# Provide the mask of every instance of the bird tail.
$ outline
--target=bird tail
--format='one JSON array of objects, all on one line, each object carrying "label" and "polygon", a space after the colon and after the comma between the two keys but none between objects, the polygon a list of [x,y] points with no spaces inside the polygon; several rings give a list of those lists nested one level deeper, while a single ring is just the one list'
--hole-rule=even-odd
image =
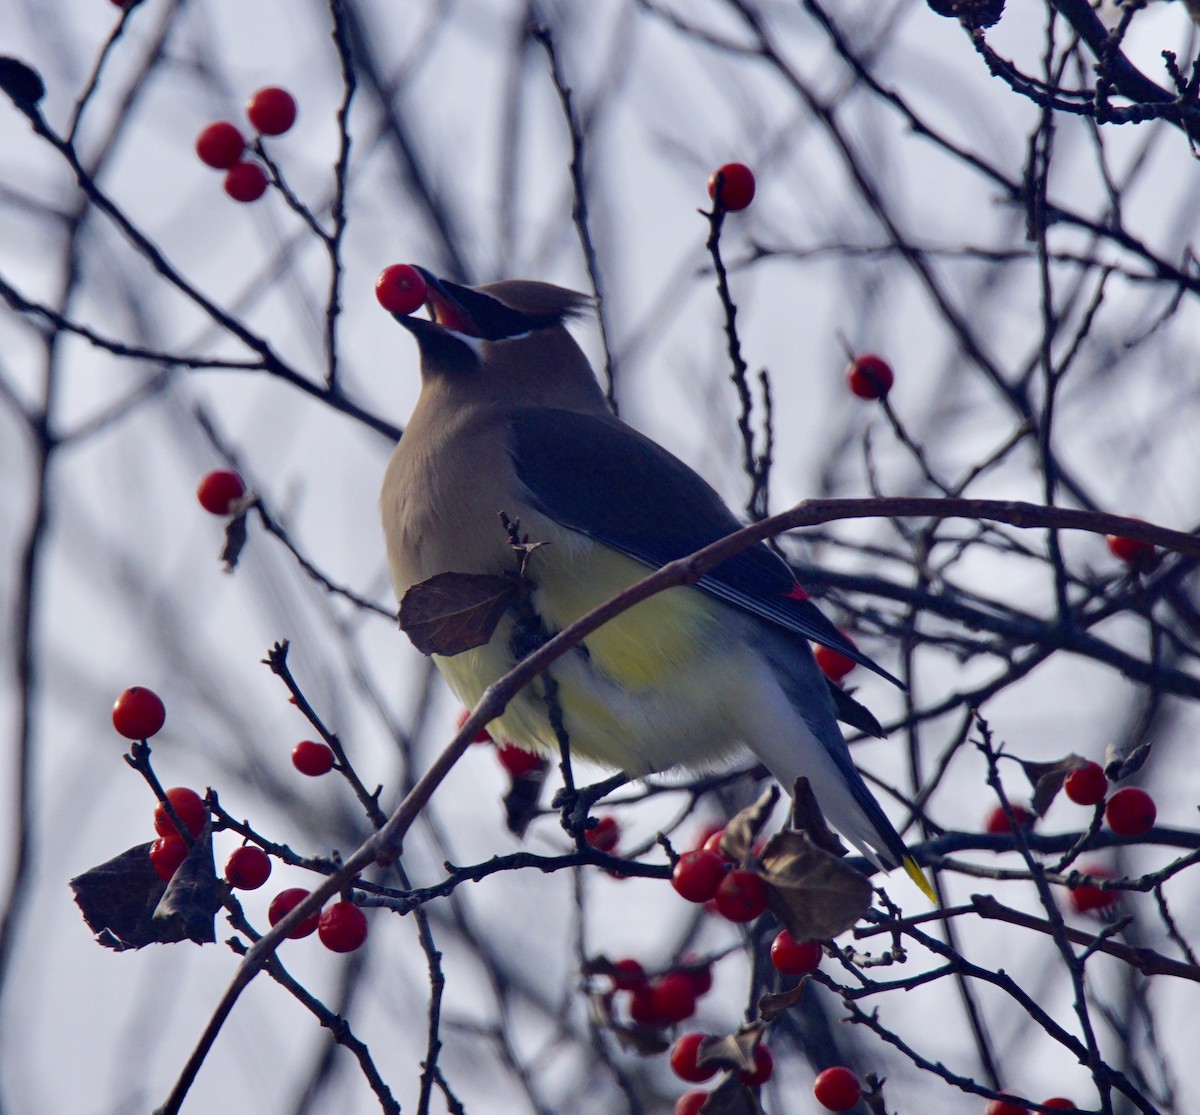
[{"label": "bird tail", "polygon": [[930,901],[937,903],[931,884],[857,771],[836,721],[834,702],[806,642],[758,627],[757,647],[766,657],[773,685],[758,697],[755,737],[748,742],[784,787],[790,787],[798,775],[806,777],[827,820],[882,872],[900,866]]}]

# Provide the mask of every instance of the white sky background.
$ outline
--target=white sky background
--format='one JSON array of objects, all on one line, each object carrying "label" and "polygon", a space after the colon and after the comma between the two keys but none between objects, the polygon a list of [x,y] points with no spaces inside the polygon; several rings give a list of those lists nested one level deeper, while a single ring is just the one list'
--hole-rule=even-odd
[{"label": "white sky background", "polygon": [[[11,1112],[134,1113],[161,1103],[237,962],[225,945],[157,947],[116,955],[94,945],[72,902],[66,879],[151,836],[151,795],[123,762],[108,708],[126,685],[148,684],[165,698],[169,719],[153,750],[164,785],[216,786],[226,807],[303,853],[349,852],[363,836],[362,820],[339,781],[296,776],[289,750],[311,732],[260,660],[275,639],[293,640],[292,665],[306,693],[389,803],[449,735],[456,706],[390,622],[330,601],[257,526],[235,576],[220,571],[221,525],[194,503],[196,479],[222,462],[194,420],[201,405],[302,551],[332,579],[391,608],[377,516],[377,489],[391,446],[384,437],[268,376],[170,369],[165,387],[130,405],[130,393],[161,370],[65,338],[53,427],[63,435],[118,413],[55,456],[36,612],[35,879],[0,1007],[0,1096]],[[739,158],[760,174],[755,205],[728,220],[722,244],[731,267],[750,249],[886,243],[823,130],[764,65],[701,45],[629,2],[545,8],[579,106],[601,108],[587,137],[592,229],[607,290],[623,415],[700,469],[739,508],[746,501],[719,303],[705,264],[704,180],[717,164]],[[113,54],[81,134],[85,162],[111,131],[130,81],[172,10],[167,56],[128,111],[100,185],[189,281],[264,337],[295,370],[320,381],[327,258],[278,196],[239,207],[193,154],[193,137],[211,119],[240,119],[243,99],[262,84],[285,84],[301,105],[296,129],[268,146],[295,191],[325,218],[342,84],[321,3],[145,0]],[[771,372],[775,403],[774,510],[813,494],[869,495],[861,435],[870,428],[875,476],[885,494],[930,494],[878,410],[845,392],[843,342],[886,354],[898,371],[893,403],[938,470],[954,477],[1009,438],[1018,422],[945,328],[913,273],[896,260],[836,253],[737,267],[732,278],[746,360]],[[568,136],[540,47],[527,46],[519,143],[507,152],[502,115],[525,5],[467,0],[454,4],[358,4],[434,192],[456,221],[470,282],[517,275],[587,288],[571,211]],[[1196,527],[1197,311],[1190,301],[1130,356],[1121,347],[1165,310],[1172,292],[1117,276],[1057,403],[1058,454],[1103,508],[1186,530]],[[512,995],[507,1020],[545,1111],[622,1111],[612,1078],[557,1041],[557,1010],[582,1034],[572,876],[523,872],[460,890],[456,910],[491,947]],[[947,158],[857,86],[799,5],[764,5],[781,51],[826,98],[906,236],[925,246],[1027,250],[1022,217],[990,183]],[[417,394],[415,345],[375,304],[371,284],[384,264],[414,260],[446,274],[448,257],[364,94],[354,108],[339,359],[347,395],[368,412],[401,426]],[[1018,179],[1036,111],[990,77],[958,27],[917,3],[828,4],[886,85],[956,141]],[[289,1112],[328,1039],[282,990],[261,977],[242,999],[199,1077],[186,1111]],[[1096,757],[1132,730],[1140,692],[1114,670],[1061,654],[984,709],[998,737],[1024,758]],[[82,275],[68,315],[103,334],[165,351],[247,356],[138,259],[108,221],[93,213],[80,244]],[[49,214],[78,206],[81,195],[62,163],[7,102],[0,104],[0,276],[31,300],[54,303],[64,279],[63,230]],[[373,912],[367,976],[347,1014],[406,1111],[416,1095],[428,986],[412,922]],[[497,1025],[496,997],[444,902],[433,908],[448,973],[443,1068],[471,1112],[534,1110],[488,1038],[458,1024]],[[1175,263],[1195,236],[1198,169],[1175,128],[1105,129],[1105,160],[1117,181],[1143,157],[1123,211],[1127,229]],[[4,49],[38,68],[46,82],[45,118],[61,130],[118,12],[103,0],[10,4]],[[439,840],[420,830],[406,858],[416,883],[436,881],[443,858],[468,864],[519,846],[502,826],[502,779],[490,752],[471,750],[433,802]],[[934,270],[1008,377],[1035,359],[1041,327],[1033,256],[1016,267],[938,260]],[[586,873],[586,947],[664,965],[692,923],[664,885]],[[1012,1088],[1095,1103],[1086,1074],[1001,999],[980,992]],[[0,406],[0,602],[10,631],[31,504],[32,449],[9,404]],[[1156,752],[1144,775],[1167,825],[1193,827],[1199,787],[1193,706],[1170,700],[1155,725]],[[974,1050],[950,985],[880,999],[885,1018],[931,1058],[978,1077]],[[966,935],[970,959],[1010,972],[1068,1027],[1075,1022],[1049,946],[987,923]],[[956,582],[1040,615],[1053,603],[1044,563],[982,550],[955,570]],[[917,1073],[870,1036],[850,1033],[862,1066],[890,1077],[888,1104],[905,1111],[960,1112],[985,1106]],[[1050,195],[1079,213],[1102,214],[1106,196],[1088,129],[1060,117]],[[965,748],[930,810],[943,828],[977,831],[992,804],[975,750]],[[0,378],[27,406],[40,403],[44,355],[28,318],[0,313]],[[1153,982],[1163,1055],[1185,1071],[1198,1037],[1193,984]],[[1128,53],[1162,83],[1160,50],[1193,42],[1182,4],[1158,4],[1138,18]],[[998,663],[926,651],[918,659],[917,701],[931,703],[994,674]],[[1040,4],[1016,0],[988,42],[1036,73],[1044,26]],[[288,969],[333,1006],[345,963],[308,939],[281,950]],[[704,1028],[733,1029],[744,1006],[748,969],[731,955],[700,1012]],[[974,496],[1041,500],[1031,445],[970,490]],[[621,1058],[648,1111],[667,1111],[680,1089],[663,1062]],[[347,1113],[378,1110],[349,1057],[337,1050],[338,1073],[316,1106]],[[793,1055],[764,1099],[771,1115],[807,1109],[810,1068]],[[1073,573],[1111,579],[1120,572],[1096,536],[1062,536]],[[901,734],[855,751],[885,781],[905,783],[906,747]],[[993,888],[1006,903],[1036,909],[1031,888],[950,876],[951,898]],[[718,36],[745,37],[722,3],[673,5]],[[15,650],[6,640],[0,706],[5,739],[16,739]],[[887,723],[901,712],[900,696],[876,679],[854,676],[861,697]],[[1183,936],[1200,931],[1195,885],[1180,879],[1168,891]],[[675,801],[625,811],[635,842],[671,819]],[[261,926],[269,896],[305,877],[282,869],[243,902]],[[847,546],[797,551],[843,571],[871,568]],[[1146,625],[1122,618],[1099,633],[1143,655]],[[838,527],[838,539],[897,546],[890,527],[873,523]],[[539,821],[523,845],[543,852],[567,847],[555,821]],[[714,950],[738,940],[732,928],[704,920],[695,947]],[[955,733],[957,714],[923,729],[930,758]],[[1077,829],[1086,812],[1058,802],[1043,830]],[[1123,969],[1095,964],[1100,997],[1119,998]],[[1148,907],[1137,928],[1151,946],[1175,955]],[[414,769],[402,773],[394,731],[416,731]],[[1083,252],[1088,239],[1056,225],[1052,248]],[[1169,852],[1134,851],[1130,870],[1165,864]],[[895,645],[865,637],[865,648],[894,669]],[[912,887],[896,879],[888,887],[910,910],[921,908]],[[599,331],[587,324],[577,334],[600,367]],[[10,871],[12,832],[0,836],[0,880]],[[1069,291],[1075,269],[1055,269],[1056,291]],[[911,578],[893,561],[877,568],[903,585]],[[1005,773],[1014,798],[1028,793],[1016,770]],[[1178,1111],[1200,1111],[1185,1083]],[[218,865],[237,841],[219,836]],[[1094,287],[1072,309],[1072,330]]]}]

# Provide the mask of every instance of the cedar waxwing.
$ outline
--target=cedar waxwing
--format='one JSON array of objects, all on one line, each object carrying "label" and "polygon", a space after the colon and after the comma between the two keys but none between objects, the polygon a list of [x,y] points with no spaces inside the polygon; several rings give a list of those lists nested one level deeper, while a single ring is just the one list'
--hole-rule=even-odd
[{"label": "cedar waxwing", "polygon": [[[419,342],[422,384],[416,408],[386,471],[380,500],[389,561],[397,596],[438,573],[503,574],[515,570],[515,557],[498,515],[505,511],[538,546],[529,559],[530,604],[551,635],[658,567],[731,533],[741,525],[713,488],[684,463],[613,415],[585,356],[564,325],[589,305],[587,297],[549,284],[509,280],[469,289],[419,270],[426,281],[429,319],[395,315]],[[808,639],[825,644],[895,681],[849,642],[806,597],[786,563],[762,543],[714,567],[693,587],[675,587],[643,601],[598,629],[551,666],[571,752],[637,777],[679,766],[704,768],[747,745],[790,792],[796,776],[805,775],[827,820],[881,870],[902,865],[931,899],[930,886],[855,768],[836,719],[882,735],[873,716],[819,672]],[[485,645],[434,661],[468,708],[515,663],[512,615],[507,615]],[[519,693],[490,727],[494,735],[532,750],[558,751],[541,686],[531,684]]]}]

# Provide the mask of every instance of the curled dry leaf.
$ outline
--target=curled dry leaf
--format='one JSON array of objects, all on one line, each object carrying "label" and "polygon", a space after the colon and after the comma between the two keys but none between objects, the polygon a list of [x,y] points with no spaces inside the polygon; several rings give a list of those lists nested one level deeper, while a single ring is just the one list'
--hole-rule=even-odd
[{"label": "curled dry leaf", "polygon": [[227,523],[225,530],[225,542],[220,557],[225,567],[225,572],[231,572],[235,569],[247,539],[246,514],[244,510],[234,515]]},{"label": "curled dry leaf", "polygon": [[763,1022],[770,1023],[781,1014],[798,1005],[807,993],[808,976],[806,976],[793,988],[787,991],[778,993],[767,993],[761,996],[758,1002],[758,1013]]},{"label": "curled dry leaf", "polygon": [[768,906],[796,940],[832,938],[852,927],[870,907],[872,888],[868,879],[839,858],[816,846],[805,833],[788,829],[770,838],[761,853],[762,873],[768,885]]},{"label": "curled dry leaf", "polygon": [[671,1045],[662,1029],[631,1023],[627,1024],[619,1020],[613,1009],[614,991],[591,990],[588,996],[592,1019],[598,1028],[611,1032],[622,1048],[646,1056],[656,1056],[666,1051]]},{"label": "curled dry leaf", "polygon": [[[806,779],[800,777],[795,783],[793,813],[796,826],[771,837],[760,852],[761,874],[768,885],[769,907],[797,940],[832,938],[854,925],[870,906],[871,886],[867,878],[842,861],[847,849],[827,827]],[[741,865],[750,864],[753,847],[779,799],[779,791],[773,785],[752,805],[736,814],[725,826],[720,850]]]},{"label": "curled dry leaf", "polygon": [[1111,745],[1106,749],[1104,767],[1106,775],[1111,782],[1119,782],[1140,770],[1149,757],[1152,745],[1148,740],[1129,750],[1121,748],[1116,745]]},{"label": "curled dry leaf", "polygon": [[215,868],[209,822],[194,842],[186,858],[173,875],[153,914],[154,924],[172,940],[187,939],[199,944],[216,942],[214,916],[220,907],[219,886]]},{"label": "curled dry leaf", "polygon": [[752,848],[758,836],[767,823],[780,795],[779,789],[772,784],[756,802],[738,812],[725,826],[721,840],[721,852],[739,864],[746,864],[750,858]]},{"label": "curled dry leaf", "polygon": [[717,1064],[723,1069],[752,1072],[756,1066],[755,1051],[766,1029],[759,1021],[747,1025],[730,1035],[708,1038],[700,1044],[696,1058],[699,1065]]},{"label": "curled dry leaf", "polygon": [[795,780],[793,788],[792,828],[808,835],[815,846],[824,850],[837,857],[844,857],[849,851],[837,836],[827,825],[815,798],[807,778],[800,777]]},{"label": "curled dry leaf", "polygon": [[1062,759],[1052,762],[1019,761],[1033,789],[1031,803],[1033,810],[1038,817],[1044,817],[1051,804],[1062,788],[1065,779],[1073,770],[1082,768],[1088,761],[1077,755],[1072,753]]},{"label": "curled dry leaf", "polygon": [[101,945],[118,951],[141,948],[149,944],[190,940],[201,944],[215,941],[214,915],[220,904],[209,829],[205,828],[168,884],[159,879],[149,858],[151,843],[140,844],[70,880],[70,885],[85,920]]},{"label": "curled dry leaf", "polygon": [[715,1088],[711,1091],[700,1111],[700,1115],[765,1115],[755,1090],[747,1087],[740,1082],[735,1074],[726,1078]]},{"label": "curled dry leaf", "polygon": [[439,574],[410,588],[400,602],[399,625],[421,653],[452,656],[489,642],[501,618],[517,597],[518,583],[514,576],[448,572]]}]

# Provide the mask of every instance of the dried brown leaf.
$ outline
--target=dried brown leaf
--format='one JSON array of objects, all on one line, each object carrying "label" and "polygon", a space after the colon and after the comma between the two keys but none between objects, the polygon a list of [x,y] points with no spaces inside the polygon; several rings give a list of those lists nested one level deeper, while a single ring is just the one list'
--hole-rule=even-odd
[{"label": "dried brown leaf", "polygon": [[1031,806],[1037,817],[1044,817],[1047,811],[1062,787],[1066,777],[1071,771],[1083,767],[1087,761],[1078,755],[1072,753],[1060,760],[1049,762],[1019,761],[1033,789]]},{"label": "dried brown leaf", "polygon": [[247,539],[246,511],[235,514],[227,523],[225,530],[225,541],[220,557],[225,567],[225,572],[232,572],[236,567]]},{"label": "dried brown leaf", "polygon": [[739,864],[744,864],[749,860],[752,848],[759,834],[768,821],[779,798],[779,789],[772,784],[756,802],[735,814],[726,824],[720,843],[722,853]]},{"label": "dried brown leaf", "polygon": [[400,602],[399,625],[421,653],[451,656],[487,643],[518,592],[517,582],[513,576],[448,572],[439,574],[410,588]]},{"label": "dried brown leaf", "polygon": [[1149,757],[1152,745],[1148,740],[1129,751],[1110,744],[1106,751],[1104,764],[1105,772],[1110,781],[1118,782],[1137,772],[1144,764]]},{"label": "dried brown leaf", "polygon": [[769,907],[796,940],[823,939],[834,937],[852,927],[870,907],[872,889],[869,880],[839,858],[816,846],[805,833],[788,830],[770,837],[760,856],[768,889]]},{"label": "dried brown leaf", "polygon": [[700,1115],[763,1115],[763,1109],[759,1101],[756,1091],[745,1086],[734,1075],[725,1079],[712,1091],[700,1109]]},{"label": "dried brown leaf", "polygon": [[815,845],[840,858],[848,853],[846,847],[827,825],[809,783],[808,778],[798,777],[795,781],[793,788],[792,828],[806,833]]},{"label": "dried brown leaf", "polygon": [[733,1034],[705,1039],[699,1046],[696,1060],[699,1065],[713,1064],[735,1071],[752,1071],[756,1068],[755,1050],[762,1038],[765,1028],[761,1023],[755,1022],[743,1027]]},{"label": "dried brown leaf", "polygon": [[218,905],[211,842],[207,834],[197,841],[167,886],[158,876],[149,858],[151,843],[140,844],[69,881],[84,918],[101,945],[115,950],[136,949],[155,943],[171,943],[187,939],[203,944],[215,940],[213,918]]},{"label": "dried brown leaf", "polygon": [[787,991],[778,993],[767,993],[761,996],[758,1003],[758,1013],[763,1022],[770,1023],[777,1017],[799,1004],[807,993],[808,978],[804,977],[797,986]]}]

